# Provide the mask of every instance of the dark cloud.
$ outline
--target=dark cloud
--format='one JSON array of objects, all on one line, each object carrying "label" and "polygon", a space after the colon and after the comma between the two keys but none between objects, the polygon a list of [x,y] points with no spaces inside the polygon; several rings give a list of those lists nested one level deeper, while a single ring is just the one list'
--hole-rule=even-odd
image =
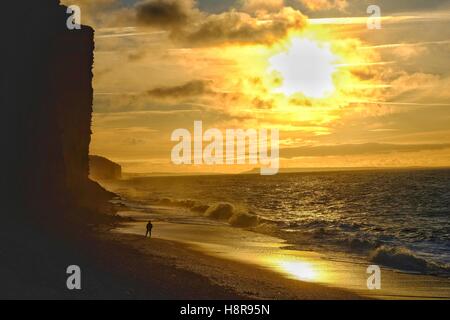
[{"label": "dark cloud", "polygon": [[137,3],[136,16],[139,23],[148,27],[159,28],[170,32],[171,38],[181,42],[199,46],[212,44],[229,43],[272,43],[284,36],[292,29],[301,30],[306,24],[307,19],[301,12],[288,7],[282,8],[278,12],[266,13],[261,13],[257,16],[232,9],[228,11],[216,14],[212,14],[199,10],[196,2],[189,0],[151,0]]},{"label": "dark cloud", "polygon": [[147,94],[153,97],[167,99],[165,98],[174,99],[199,96],[204,94],[213,93],[213,91],[211,88],[211,81],[199,80],[195,80],[178,86],[166,87],[155,88],[147,92]]},{"label": "dark cloud", "polygon": [[149,26],[161,28],[176,28],[187,25],[193,14],[193,1],[189,0],[148,0],[138,3],[136,6],[136,16],[139,23]]},{"label": "dark cloud", "polygon": [[308,157],[335,156],[368,155],[373,154],[385,154],[397,152],[411,152],[428,151],[450,149],[450,144],[411,144],[407,145],[393,144],[367,143],[365,144],[351,144],[339,145],[317,146],[310,146],[290,148],[284,148],[280,150],[280,156],[283,158]]}]

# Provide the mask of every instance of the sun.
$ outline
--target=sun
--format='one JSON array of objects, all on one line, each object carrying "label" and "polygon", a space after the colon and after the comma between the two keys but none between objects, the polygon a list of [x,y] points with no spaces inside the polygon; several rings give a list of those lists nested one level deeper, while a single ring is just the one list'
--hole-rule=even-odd
[{"label": "sun", "polygon": [[331,50],[330,45],[321,43],[305,38],[296,38],[291,39],[287,51],[276,54],[269,58],[269,72],[274,72],[281,77],[281,84],[273,90],[276,92],[282,93],[288,96],[298,93],[300,93],[307,97],[314,98],[324,98],[334,92],[335,88],[333,80],[333,76],[337,69],[336,64],[337,58]]}]

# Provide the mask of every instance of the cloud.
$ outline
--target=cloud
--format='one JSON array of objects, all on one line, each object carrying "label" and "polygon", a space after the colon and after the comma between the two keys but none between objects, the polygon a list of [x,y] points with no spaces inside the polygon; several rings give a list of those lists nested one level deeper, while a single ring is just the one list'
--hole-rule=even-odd
[{"label": "cloud", "polygon": [[315,146],[307,146],[291,148],[284,148],[280,150],[280,156],[283,158],[310,157],[333,156],[340,156],[384,154],[399,152],[416,152],[423,151],[442,150],[450,148],[450,144],[404,144],[406,145],[395,144],[367,143],[365,144],[349,144],[337,145]]},{"label": "cloud", "polygon": [[298,0],[298,1],[311,11],[316,11],[327,10],[336,9],[340,11],[343,11],[348,7],[349,3],[345,0]]},{"label": "cloud", "polygon": [[401,47],[397,47],[392,50],[392,53],[399,57],[403,59],[409,59],[416,58],[428,52],[428,48],[424,46],[399,46]]},{"label": "cloud", "polygon": [[253,99],[252,104],[256,109],[272,109],[274,106],[274,100],[272,99],[262,99],[257,97]]},{"label": "cloud", "polygon": [[178,86],[166,87],[155,88],[147,92],[147,94],[153,97],[158,98],[167,99],[165,98],[174,99],[199,96],[206,94],[211,94],[214,92],[211,88],[211,81],[199,80],[194,80]]},{"label": "cloud", "polygon": [[252,13],[263,10],[269,12],[275,12],[280,10],[280,9],[284,7],[284,0],[242,0],[242,10],[245,12]]},{"label": "cloud", "polygon": [[188,28],[181,35],[188,43],[199,44],[240,43],[262,43],[269,44],[277,41],[286,35],[291,30],[300,30],[306,26],[306,17],[300,12],[289,7],[281,9],[278,13],[267,13],[259,15],[256,17],[246,13],[235,11],[231,11],[219,14],[209,15],[202,21],[192,28]]},{"label": "cloud", "polygon": [[[439,86],[442,81],[438,75],[421,73],[420,72],[411,74],[404,72],[398,72],[400,73],[395,73],[391,76],[395,77],[390,83],[390,87],[385,94],[390,96],[392,101],[396,99],[403,97],[403,99],[408,97],[404,95],[408,93],[412,95],[412,101],[420,102],[423,97],[431,98],[433,97],[426,94],[432,88],[432,93],[436,94],[436,88],[439,88]],[[389,73],[387,76],[390,77]]]},{"label": "cloud", "polygon": [[[101,0],[97,1],[85,0],[73,0],[71,4],[77,4],[82,8],[82,22],[97,28],[113,27],[136,25],[153,29],[168,31],[172,39],[188,45],[199,46],[227,43],[241,43],[245,44],[264,43],[272,43],[284,36],[291,30],[301,30],[306,25],[307,19],[300,11],[284,6],[284,0],[242,0],[240,10],[232,9],[219,13],[210,13],[199,9],[197,1],[193,0],[145,0],[137,2],[134,6],[123,6],[119,0]],[[108,35],[103,37],[115,37],[146,34],[142,33],[135,33]],[[68,5],[69,0],[64,0]]]},{"label": "cloud", "polygon": [[[136,16],[139,23],[144,26],[162,29],[170,32],[171,38],[180,42],[195,46],[210,45],[225,43],[272,43],[284,36],[291,30],[299,30],[305,27],[307,19],[301,12],[290,7],[280,8],[277,12],[259,11],[254,14],[235,10],[235,9],[217,14],[212,14],[200,11],[193,0],[151,0],[138,3],[136,7]],[[247,4],[256,5],[256,2]]]},{"label": "cloud", "polygon": [[136,6],[136,16],[138,23],[153,27],[166,28],[178,28],[187,25],[197,12],[194,8],[194,1],[190,0],[149,0],[138,3]]},{"label": "cloud", "polygon": [[450,8],[450,0],[375,0],[377,1],[369,0],[290,0],[291,3],[296,2],[296,6],[315,17],[317,16],[330,18],[328,16],[324,16],[319,13],[324,12],[328,15],[335,15],[344,17],[351,16],[359,17],[364,16],[369,5],[378,5],[381,9],[382,14],[385,16],[397,13],[415,13],[420,14],[426,11],[435,11],[439,10],[443,12],[449,8]]}]

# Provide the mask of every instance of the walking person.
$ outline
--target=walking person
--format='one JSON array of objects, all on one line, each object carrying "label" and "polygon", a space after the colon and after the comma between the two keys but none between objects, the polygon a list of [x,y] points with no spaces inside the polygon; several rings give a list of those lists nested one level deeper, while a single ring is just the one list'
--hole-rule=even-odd
[{"label": "walking person", "polygon": [[153,225],[151,221],[149,221],[146,226],[146,234],[145,236],[146,238],[149,237],[151,238],[151,236]]}]

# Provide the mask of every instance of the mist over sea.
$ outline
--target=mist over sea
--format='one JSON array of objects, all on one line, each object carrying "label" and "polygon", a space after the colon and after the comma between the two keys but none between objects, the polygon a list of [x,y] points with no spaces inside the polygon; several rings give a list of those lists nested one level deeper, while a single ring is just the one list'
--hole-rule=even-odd
[{"label": "mist over sea", "polygon": [[[145,177],[124,180],[113,184],[113,190],[122,196],[122,203],[132,210],[147,213],[152,218],[179,223],[228,224],[232,227],[241,227],[286,239],[293,249],[341,252],[355,259],[365,259],[396,269],[426,274],[450,275],[450,170],[382,170],[376,171],[364,171],[313,173],[289,173],[272,176],[248,175]],[[164,214],[152,215],[155,207],[169,208]]]}]

